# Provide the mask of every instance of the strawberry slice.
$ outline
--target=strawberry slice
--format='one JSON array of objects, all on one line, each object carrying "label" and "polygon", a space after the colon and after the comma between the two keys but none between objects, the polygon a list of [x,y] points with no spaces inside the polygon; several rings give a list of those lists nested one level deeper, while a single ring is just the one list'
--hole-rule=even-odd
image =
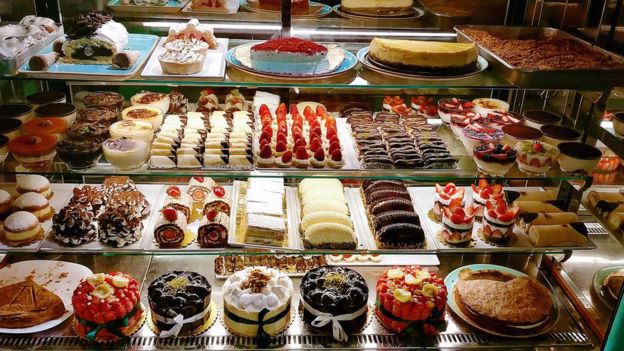
[{"label": "strawberry slice", "polygon": [[464,219],[464,217],[457,214],[452,214],[450,218],[451,221],[456,224],[462,224]]},{"label": "strawberry slice", "polygon": [[269,114],[270,116],[270,111],[267,105],[266,104],[262,104],[259,109],[259,115],[262,116],[266,114]]},{"label": "strawberry slice", "polygon": [[218,213],[215,209],[210,209],[206,215],[206,216],[209,221],[214,221]]},{"label": "strawberry slice", "polygon": [[308,106],[310,105],[306,106],[303,112],[304,117],[308,118],[311,117],[316,117],[315,113],[314,112],[311,107],[312,106]]},{"label": "strawberry slice", "polygon": [[317,105],[316,110],[316,114],[317,116],[321,116],[327,113],[326,109],[321,105]]},{"label": "strawberry slice", "polygon": [[444,192],[447,194],[452,195],[456,192],[456,187],[454,183],[448,183],[444,188]]},{"label": "strawberry slice", "polygon": [[290,114],[292,115],[299,114],[299,113],[297,105],[293,104],[290,107]]},{"label": "strawberry slice", "polygon": [[280,113],[282,114],[286,114],[287,112],[288,111],[286,106],[285,103],[281,103],[276,110],[276,114]]},{"label": "strawberry slice", "polygon": [[166,193],[171,197],[177,198],[181,196],[181,191],[179,187],[174,185],[168,187]]},{"label": "strawberry slice", "polygon": [[298,150],[299,147],[303,147],[307,146],[307,144],[304,138],[298,138],[295,142],[295,146]]},{"label": "strawberry slice", "polygon": [[202,183],[204,182],[204,177],[200,176],[193,176],[194,179],[199,182]]},{"label": "strawberry slice", "polygon": [[222,198],[224,197],[226,193],[225,189],[221,186],[216,186],[214,187],[213,188],[213,192],[217,197]]}]

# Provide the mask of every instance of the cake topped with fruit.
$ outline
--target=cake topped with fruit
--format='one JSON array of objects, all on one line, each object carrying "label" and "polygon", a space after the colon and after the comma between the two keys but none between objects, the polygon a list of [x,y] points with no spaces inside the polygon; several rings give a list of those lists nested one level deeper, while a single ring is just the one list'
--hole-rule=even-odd
[{"label": "cake topped with fruit", "polygon": [[94,274],[82,280],[74,291],[72,298],[72,304],[74,308],[76,317],[73,324],[74,329],[79,336],[87,338],[92,341],[114,341],[130,335],[138,329],[143,320],[143,310],[140,300],[140,289],[138,281],[128,274],[117,272]]},{"label": "cake topped with fruit", "polygon": [[498,243],[504,243],[511,237],[513,230],[514,223],[515,223],[520,211],[519,207],[515,206],[509,206],[504,199],[500,198],[498,200],[492,201],[486,203],[486,208],[484,211],[484,217],[482,231],[486,240]]},{"label": "cake topped with fruit", "polygon": [[[209,48],[214,49],[218,46],[216,39],[213,33],[213,28],[205,24],[201,24],[197,19],[193,18],[186,23],[172,26],[169,30],[169,32],[165,42],[171,42],[177,40],[186,40],[190,42],[193,39],[205,42],[209,45]],[[215,4],[218,1],[214,0]]]},{"label": "cake topped with fruit", "polygon": [[451,117],[451,113],[455,111],[464,111],[468,112],[473,110],[475,106],[473,102],[467,100],[455,98],[447,98],[438,100],[437,107],[438,113],[440,117],[443,122],[449,124]]},{"label": "cake topped with fruit", "polygon": [[448,292],[443,280],[437,274],[419,266],[408,266],[404,267],[394,267],[384,272],[377,281],[376,288],[377,295],[375,313],[379,321],[387,328],[393,332],[408,335],[420,336],[425,335],[434,335],[445,328],[444,318]]},{"label": "cake topped with fruit", "polygon": [[504,197],[503,187],[502,184],[491,184],[485,179],[479,179],[478,185],[471,184],[473,203],[474,208],[475,206],[475,212],[476,218],[480,220],[483,216],[484,207],[487,202],[494,201]]},{"label": "cake topped with fruit", "polygon": [[[305,15],[309,14],[310,10],[310,0],[291,0],[291,10],[293,15]],[[281,11],[282,4],[282,0],[258,0],[258,6],[262,9],[273,11]]]},{"label": "cake topped with fruit", "polygon": [[525,140],[519,142],[515,145],[518,152],[518,165],[521,171],[529,173],[535,173],[542,174],[547,172],[550,167],[554,164],[559,154],[558,148],[550,144],[538,141]]},{"label": "cake topped with fruit", "polygon": [[495,128],[500,129],[507,125],[515,125],[520,124],[524,117],[518,114],[513,112],[493,111],[488,111],[486,116],[490,121],[490,125]]},{"label": "cake topped with fruit", "polygon": [[420,95],[416,97],[412,97],[411,102],[411,108],[417,110],[419,114],[424,115],[430,117],[436,116],[438,114],[438,110],[436,105],[432,97],[427,98],[426,96]]},{"label": "cake topped with fruit", "polygon": [[443,209],[443,214],[441,235],[445,242],[455,245],[462,245],[468,243],[472,238],[472,233],[474,224],[475,212],[473,206],[463,207],[459,199],[454,199],[449,206]]},{"label": "cake topped with fruit", "polygon": [[314,71],[327,56],[329,49],[325,46],[308,40],[292,37],[274,39],[258,44],[251,46],[250,53],[251,66],[255,69],[262,71],[286,74],[301,74]]},{"label": "cake topped with fruit", "polygon": [[436,220],[440,221],[442,217],[442,212],[443,208],[448,207],[453,199],[459,198],[462,203],[464,202],[464,198],[465,188],[457,188],[454,183],[448,183],[443,187],[439,184],[436,183],[435,188],[434,202],[433,213]]},{"label": "cake topped with fruit", "polygon": [[473,154],[474,159],[479,169],[485,173],[493,175],[504,175],[513,165],[517,157],[518,152],[512,147],[506,144],[494,143],[486,143],[474,147]]},{"label": "cake topped with fruit", "polygon": [[490,123],[488,118],[472,111],[466,110],[456,110],[449,113],[449,117],[451,128],[457,137],[462,137],[462,130],[466,127],[470,125],[478,126],[486,126]]}]

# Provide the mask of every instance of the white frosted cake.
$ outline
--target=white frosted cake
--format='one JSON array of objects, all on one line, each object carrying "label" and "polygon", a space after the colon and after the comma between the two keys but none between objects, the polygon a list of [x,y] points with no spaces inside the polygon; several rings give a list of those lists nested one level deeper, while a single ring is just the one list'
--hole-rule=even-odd
[{"label": "white frosted cake", "polygon": [[112,60],[115,55],[121,52],[128,44],[128,33],[123,24],[114,21],[111,15],[104,12],[97,11],[93,11],[86,14],[80,14],[74,17],[74,24],[67,33],[68,39],[63,44],[62,48],[64,56],[60,60],[65,63],[88,64],[112,64]]},{"label": "white frosted cake", "polygon": [[341,7],[342,11],[360,14],[371,15],[379,15],[395,13],[401,13],[411,9],[414,0],[341,0]]},{"label": "white frosted cake", "polygon": [[254,69],[267,72],[287,74],[302,74],[311,72],[318,68],[326,57],[328,52],[327,47],[310,41],[297,38],[282,38],[271,40],[255,45],[251,49],[250,54],[251,64]]}]

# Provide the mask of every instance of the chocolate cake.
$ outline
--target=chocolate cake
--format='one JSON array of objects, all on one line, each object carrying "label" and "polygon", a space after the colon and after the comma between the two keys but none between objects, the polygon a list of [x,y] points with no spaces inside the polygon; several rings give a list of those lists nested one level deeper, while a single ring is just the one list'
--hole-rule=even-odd
[{"label": "chocolate cake", "polygon": [[88,211],[86,207],[79,204],[71,204],[61,209],[53,218],[52,231],[54,239],[59,242],[66,245],[75,246],[90,242],[96,239],[98,232],[98,228],[94,223],[94,216],[92,212]]},{"label": "chocolate cake", "polygon": [[[192,333],[203,325],[210,318],[211,286],[207,279],[203,276],[195,272],[185,271],[174,271],[162,275],[151,283],[148,289],[148,299],[151,312],[151,319],[154,324],[161,332],[161,336],[170,336],[187,335]],[[175,333],[175,323],[173,319],[178,315],[182,315],[185,319],[196,319],[196,320],[183,323],[179,332]]]},{"label": "chocolate cake", "polygon": [[99,11],[93,11],[88,13],[76,15],[73,19],[74,24],[67,33],[68,40],[63,43],[62,50],[64,55],[61,59],[63,63],[86,64],[111,64],[114,56],[122,51],[128,44],[128,33],[125,27],[120,23],[115,22],[109,14]]},{"label": "chocolate cake", "polygon": [[[368,286],[364,278],[357,272],[349,268],[336,266],[321,266],[306,273],[302,280],[300,287],[302,300],[303,320],[310,327],[324,333],[332,333],[334,338],[339,341],[347,341],[349,335],[361,331],[367,322],[368,300]],[[351,317],[339,321],[342,333],[332,329],[332,322],[322,325],[316,320],[321,313],[328,313],[335,317],[346,315]]]},{"label": "chocolate cake", "polygon": [[137,241],[141,238],[144,226],[141,219],[138,215],[136,210],[130,207],[124,206],[115,206],[109,205],[98,218],[99,230],[99,235],[100,241],[115,247],[122,247],[133,243]]}]

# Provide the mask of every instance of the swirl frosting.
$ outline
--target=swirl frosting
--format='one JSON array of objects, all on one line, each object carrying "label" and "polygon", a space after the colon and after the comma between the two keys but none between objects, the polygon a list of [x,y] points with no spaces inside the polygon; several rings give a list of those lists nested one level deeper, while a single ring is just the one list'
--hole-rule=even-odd
[{"label": "swirl frosting", "polygon": [[224,284],[224,298],[228,303],[246,311],[253,312],[258,312],[266,308],[270,311],[284,305],[291,298],[293,291],[293,287],[292,280],[286,275],[275,269],[263,267],[249,267],[242,271],[237,272],[229,277]]}]

